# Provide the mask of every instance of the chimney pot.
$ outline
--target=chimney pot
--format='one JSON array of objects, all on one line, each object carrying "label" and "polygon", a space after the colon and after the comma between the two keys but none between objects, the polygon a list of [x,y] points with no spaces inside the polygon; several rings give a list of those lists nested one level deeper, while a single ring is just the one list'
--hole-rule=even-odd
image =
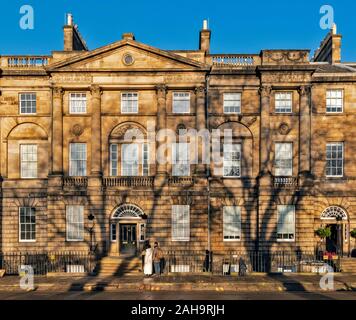
[{"label": "chimney pot", "polygon": [[66,21],[68,26],[72,26],[73,24],[73,17],[71,13],[67,13],[67,21]]},{"label": "chimney pot", "polygon": [[334,35],[338,34],[337,33],[337,27],[336,23],[334,23],[332,29],[333,36]]},{"label": "chimney pot", "polygon": [[208,20],[204,19],[206,20],[203,20],[203,30],[208,30]]}]

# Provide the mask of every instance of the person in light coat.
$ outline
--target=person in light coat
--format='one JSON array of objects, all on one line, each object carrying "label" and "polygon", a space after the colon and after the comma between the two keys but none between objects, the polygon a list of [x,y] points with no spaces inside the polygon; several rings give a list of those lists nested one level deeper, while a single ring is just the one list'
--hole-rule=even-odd
[{"label": "person in light coat", "polygon": [[151,247],[151,245],[148,245],[146,250],[145,252],[144,269],[144,275],[147,276],[151,276],[153,272],[153,250]]}]

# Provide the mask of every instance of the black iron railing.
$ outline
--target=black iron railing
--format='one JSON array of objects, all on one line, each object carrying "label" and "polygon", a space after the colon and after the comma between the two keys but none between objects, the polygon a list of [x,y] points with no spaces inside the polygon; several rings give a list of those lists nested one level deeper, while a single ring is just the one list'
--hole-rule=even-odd
[{"label": "black iron railing", "polygon": [[175,272],[188,273],[210,272],[214,274],[226,274],[237,273],[245,268],[247,272],[262,272],[266,273],[279,272],[319,272],[321,273],[326,271],[326,265],[330,265],[335,271],[340,271],[340,267],[337,262],[328,259],[324,259],[323,255],[312,252],[287,251],[275,252],[258,251],[236,252],[232,251],[227,253],[214,253],[210,252],[208,255],[206,251],[167,251],[165,255],[165,264],[164,273],[170,273]]},{"label": "black iron railing", "polygon": [[[263,272],[267,273],[276,272],[317,272],[321,273],[326,272],[327,265],[331,266],[335,272],[340,271],[341,267],[338,260],[334,260],[326,257],[321,253],[293,251],[270,252],[262,251],[257,251],[217,253],[204,251],[197,251],[169,250],[164,252],[164,258],[162,262],[163,273],[188,273],[186,274],[208,272],[218,275],[226,275],[240,272],[242,270],[246,270],[246,272]],[[53,252],[25,253],[18,252],[14,253],[0,253],[0,269],[4,269],[7,275],[18,275],[20,266],[32,266],[35,275],[44,275],[51,272],[72,273],[84,273],[89,274],[93,272],[100,256],[96,256],[87,252]]]},{"label": "black iron railing", "polygon": [[16,253],[0,253],[0,269],[4,269],[7,275],[14,275],[19,274],[19,268],[22,266],[31,266],[35,275],[44,275],[50,272],[86,273],[90,273],[94,270],[97,258],[88,252],[63,252],[37,253],[39,252],[31,253],[14,252]]}]

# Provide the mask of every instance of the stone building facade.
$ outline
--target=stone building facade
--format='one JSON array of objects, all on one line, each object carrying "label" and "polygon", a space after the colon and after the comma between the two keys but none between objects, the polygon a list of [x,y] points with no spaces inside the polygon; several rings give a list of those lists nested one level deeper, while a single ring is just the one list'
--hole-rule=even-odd
[{"label": "stone building facade", "polygon": [[[341,248],[344,254],[350,254],[356,241],[350,237],[350,230],[356,229],[356,164],[353,156],[356,149],[356,64],[341,62],[341,37],[333,28],[311,60],[309,50],[263,50],[258,54],[242,55],[238,54],[220,55],[210,53],[210,31],[205,23],[200,33],[199,49],[170,51],[158,49],[136,41],[133,34],[123,34],[122,40],[91,51],[87,47],[71,18],[64,28],[64,51],[53,51],[50,56],[1,56],[0,75],[0,159],[1,193],[0,252],[85,251],[94,245],[98,251],[114,255],[139,249],[145,240],[159,241],[163,248],[173,250],[227,252],[299,250],[312,253],[320,242],[314,231],[323,226],[331,226],[332,238],[326,245]],[[220,152],[223,162],[220,169],[212,162],[187,165],[186,147],[175,146],[167,151],[177,162],[163,164],[153,160],[155,151],[190,129],[215,131],[232,132],[232,142],[221,144]],[[167,127],[177,136],[150,139],[152,125],[154,134]],[[128,144],[126,134],[134,131],[135,139]]]}]

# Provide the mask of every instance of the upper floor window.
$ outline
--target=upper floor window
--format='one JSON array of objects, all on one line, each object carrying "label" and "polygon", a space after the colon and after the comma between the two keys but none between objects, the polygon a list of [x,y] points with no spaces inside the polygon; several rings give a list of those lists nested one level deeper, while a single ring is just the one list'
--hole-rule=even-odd
[{"label": "upper floor window", "polygon": [[86,113],[87,111],[87,102],[86,93],[70,93],[69,98],[70,113],[74,114],[79,113]]},{"label": "upper floor window", "polygon": [[148,176],[149,174],[149,145],[146,143],[142,145],[143,151],[142,150],[143,156],[142,154],[143,160],[142,170],[143,172],[143,176]]},{"label": "upper floor window", "polygon": [[37,145],[31,144],[27,144],[25,145],[20,145],[20,160],[21,174],[21,178],[37,178],[37,170],[38,166],[37,155]]},{"label": "upper floor window", "polygon": [[224,206],[223,209],[223,235],[224,241],[233,241],[240,240],[241,238],[241,208],[237,206]]},{"label": "upper floor window", "polygon": [[71,143],[70,146],[70,156],[69,171],[69,175],[72,176],[86,176],[87,164],[87,148],[86,143]]},{"label": "upper floor window", "polygon": [[20,242],[32,242],[36,241],[36,219],[35,208],[29,207],[20,207],[19,210],[19,238]]},{"label": "upper floor window", "polygon": [[124,176],[138,176],[139,174],[139,153],[138,144],[122,144],[121,157],[122,157],[121,168],[121,175]]},{"label": "upper floor window", "polygon": [[189,143],[174,143],[172,146],[172,175],[175,176],[189,176],[190,174],[189,148]]},{"label": "upper floor window", "polygon": [[174,92],[173,95],[173,108],[172,106],[173,113],[189,113],[190,111],[190,93],[188,92]]},{"label": "upper floor window", "polygon": [[66,235],[67,241],[83,241],[84,239],[84,206],[78,205],[68,205],[66,208]]},{"label": "upper floor window", "polygon": [[172,205],[172,241],[189,241],[190,239],[190,209],[189,205]]},{"label": "upper floor window", "polygon": [[293,143],[275,143],[275,176],[292,176],[293,172]]},{"label": "upper floor window", "polygon": [[118,174],[118,145],[116,144],[111,144],[110,147],[110,175],[113,176],[117,176]]},{"label": "upper floor window", "polygon": [[343,175],[344,159],[344,144],[341,142],[337,143],[328,143],[326,146],[326,176],[329,177],[342,177]]},{"label": "upper floor window", "polygon": [[[147,143],[139,144],[118,144],[114,143],[110,145],[110,176],[119,176],[119,149],[121,146],[121,176],[139,176],[141,171],[143,176],[149,176],[149,162],[148,145]],[[139,160],[142,159],[142,161]]]},{"label": "upper floor window", "polygon": [[224,173],[224,177],[240,177],[241,175],[241,144],[224,144],[223,149],[223,161]]},{"label": "upper floor window", "polygon": [[342,113],[343,111],[343,97],[344,95],[343,90],[327,90],[326,97],[326,112],[329,113]]},{"label": "upper floor window", "polygon": [[275,112],[278,113],[291,113],[292,111],[292,96],[293,96],[292,92],[278,92],[276,93],[275,94]]},{"label": "upper floor window", "polygon": [[121,96],[121,112],[124,113],[138,113],[138,93],[134,93],[130,92],[131,93],[122,93]]},{"label": "upper floor window", "polygon": [[223,97],[223,101],[224,113],[229,113],[227,114],[233,113],[237,114],[241,113],[241,93],[224,93]]},{"label": "upper floor window", "polygon": [[20,114],[36,114],[36,93],[21,93],[19,94],[20,106]]},{"label": "upper floor window", "polygon": [[295,206],[293,205],[278,205],[277,208],[277,240],[280,241],[295,241]]}]

